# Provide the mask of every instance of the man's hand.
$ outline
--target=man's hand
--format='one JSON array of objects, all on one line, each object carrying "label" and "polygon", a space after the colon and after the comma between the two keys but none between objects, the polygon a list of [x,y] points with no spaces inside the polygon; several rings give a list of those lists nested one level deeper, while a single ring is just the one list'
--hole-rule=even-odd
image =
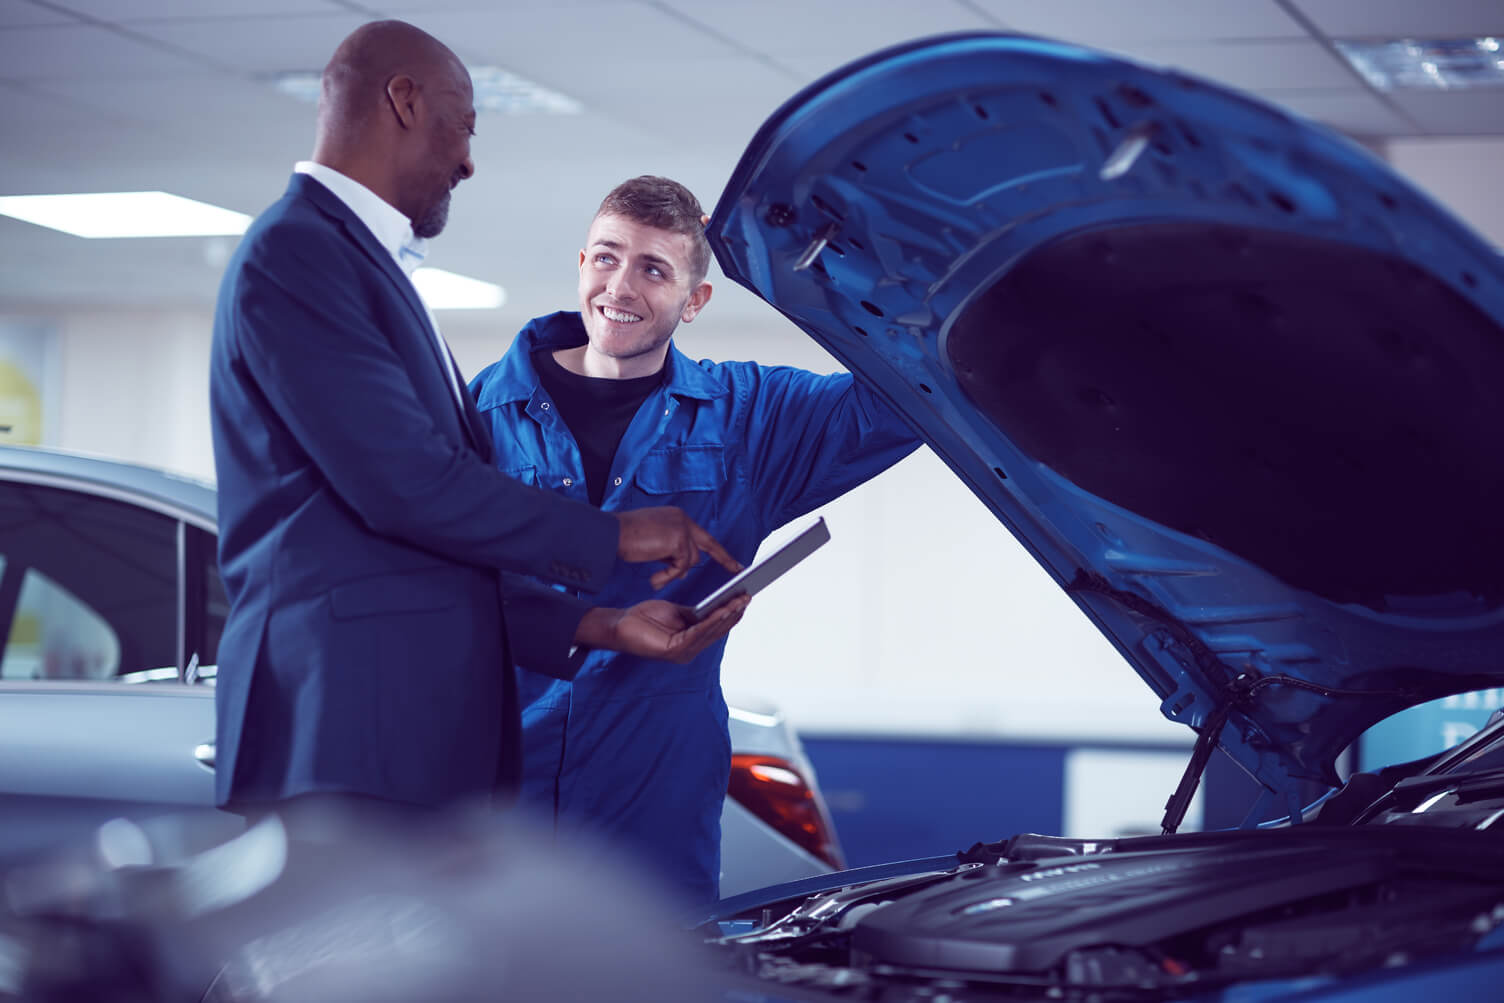
[{"label": "man's hand", "polygon": [[709,533],[695,523],[679,507],[661,506],[614,513],[620,524],[618,554],[622,559],[632,563],[663,561],[669,565],[653,575],[650,580],[654,589],[660,589],[673,580],[685,577],[699,561],[703,552],[708,554],[729,571],[738,572],[743,568]]},{"label": "man's hand", "polygon": [[691,609],[663,600],[647,600],[624,610],[604,607],[588,609],[577,628],[574,639],[577,644],[613,650],[682,664],[691,660],[707,647],[725,636],[740,620],[750,600],[746,595],[729,602],[698,623],[693,622]]}]

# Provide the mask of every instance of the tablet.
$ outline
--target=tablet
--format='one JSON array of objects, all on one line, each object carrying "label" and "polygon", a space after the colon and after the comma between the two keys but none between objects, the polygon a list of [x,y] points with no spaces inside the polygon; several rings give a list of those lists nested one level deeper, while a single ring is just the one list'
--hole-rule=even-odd
[{"label": "tablet", "polygon": [[720,606],[740,595],[752,595],[764,588],[829,540],[830,534],[822,516],[813,524],[764,559],[744,569],[693,607],[693,616],[696,621],[702,620]]}]

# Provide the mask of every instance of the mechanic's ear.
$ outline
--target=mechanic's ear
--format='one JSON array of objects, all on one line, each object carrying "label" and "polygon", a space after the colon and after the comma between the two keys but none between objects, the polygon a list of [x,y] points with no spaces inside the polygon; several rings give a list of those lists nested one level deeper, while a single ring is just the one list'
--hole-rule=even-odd
[{"label": "mechanic's ear", "polygon": [[707,281],[702,281],[692,293],[681,314],[681,320],[685,323],[691,322],[709,301],[712,293],[712,285]]}]

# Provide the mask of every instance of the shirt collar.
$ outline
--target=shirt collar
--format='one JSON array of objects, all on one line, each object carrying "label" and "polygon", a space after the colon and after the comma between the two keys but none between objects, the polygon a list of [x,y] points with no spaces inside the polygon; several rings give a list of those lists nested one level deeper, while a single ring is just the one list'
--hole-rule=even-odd
[{"label": "shirt collar", "polygon": [[311,176],[327,188],[349,208],[372,233],[408,276],[421,264],[427,253],[428,241],[415,236],[408,218],[365,186],[330,167],[313,161],[299,161],[294,168],[295,172]]},{"label": "shirt collar", "polygon": [[[530,399],[538,385],[538,378],[531,359],[532,352],[542,349],[553,350],[578,346],[588,341],[579,312],[565,311],[532,320],[520,331],[503,359],[485,374],[484,384],[479,388],[479,406],[488,407]],[[708,400],[727,394],[730,390],[720,379],[687,358],[671,342],[666,362],[668,370],[664,390],[676,396]]]}]

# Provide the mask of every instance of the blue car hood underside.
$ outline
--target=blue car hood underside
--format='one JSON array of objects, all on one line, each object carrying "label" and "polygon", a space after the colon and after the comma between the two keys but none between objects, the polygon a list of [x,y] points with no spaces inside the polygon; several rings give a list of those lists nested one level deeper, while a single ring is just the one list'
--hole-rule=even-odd
[{"label": "blue car hood underside", "polygon": [[781,311],[885,397],[1071,595],[1158,695],[1167,718],[1216,735],[1221,746],[1275,795],[1290,795],[1307,781],[1336,784],[1335,758],[1368,726],[1415,702],[1501,683],[1504,629],[1504,465],[1494,438],[1504,421],[1504,267],[1490,246],[1358,145],[1246,96],[1194,79],[1049,41],[1003,34],[931,38],[882,52],[830,74],[785,103],[753,138],[718,205],[708,231],[721,269]]}]

